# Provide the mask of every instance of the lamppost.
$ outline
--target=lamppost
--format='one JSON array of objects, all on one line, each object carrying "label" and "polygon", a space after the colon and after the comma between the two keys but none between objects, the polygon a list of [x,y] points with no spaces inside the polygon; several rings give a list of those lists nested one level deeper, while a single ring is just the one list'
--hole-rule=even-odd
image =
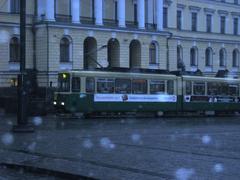
[{"label": "lamppost", "polygon": [[28,124],[27,106],[28,104],[28,91],[26,85],[26,78],[27,76],[25,68],[26,50],[26,0],[20,0],[20,73],[18,76],[18,104],[17,121],[17,125],[13,127],[13,132],[33,132],[34,130],[32,126]]}]

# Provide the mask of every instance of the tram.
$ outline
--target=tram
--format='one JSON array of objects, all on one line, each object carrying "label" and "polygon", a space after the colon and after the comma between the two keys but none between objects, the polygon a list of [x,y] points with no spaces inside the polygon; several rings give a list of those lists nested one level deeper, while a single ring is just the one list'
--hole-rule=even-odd
[{"label": "tram", "polygon": [[54,95],[54,105],[57,110],[61,110],[72,113],[77,112],[85,113],[104,112],[154,112],[158,113],[173,112],[192,112],[196,111],[231,112],[240,111],[240,89],[239,91],[240,80],[231,78],[221,78],[198,76],[194,76],[182,75],[178,76],[170,73],[163,72],[158,70],[154,71],[107,71],[101,70],[97,71],[85,70],[73,71],[60,72],[58,76],[58,90]]}]

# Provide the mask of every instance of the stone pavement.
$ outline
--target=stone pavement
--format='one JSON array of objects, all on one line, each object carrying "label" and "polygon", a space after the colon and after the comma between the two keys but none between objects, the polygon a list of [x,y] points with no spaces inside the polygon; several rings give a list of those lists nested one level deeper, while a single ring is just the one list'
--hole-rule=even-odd
[{"label": "stone pavement", "polygon": [[[220,118],[190,118],[168,119],[164,118],[156,119],[151,118],[97,119],[80,119],[62,118],[53,116],[29,118],[35,126],[35,132],[28,134],[17,134],[11,132],[11,128],[15,121],[14,116],[8,116],[2,115],[0,119],[0,163],[8,168],[13,168],[20,167],[32,172],[42,174],[48,174],[57,177],[62,177],[68,179],[83,179],[87,178],[100,179],[176,179],[184,180],[187,179],[224,179],[229,180],[240,179],[240,145],[239,141],[240,137],[240,117]],[[0,174],[0,179],[6,177]]]}]

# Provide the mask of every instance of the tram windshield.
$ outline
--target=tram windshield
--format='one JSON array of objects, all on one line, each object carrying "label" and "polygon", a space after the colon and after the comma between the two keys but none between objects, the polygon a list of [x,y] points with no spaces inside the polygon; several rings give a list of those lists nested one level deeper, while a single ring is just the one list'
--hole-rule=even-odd
[{"label": "tram windshield", "polygon": [[66,73],[61,73],[60,75],[59,73],[58,80],[58,91],[63,92],[69,92],[70,90],[70,74]]}]

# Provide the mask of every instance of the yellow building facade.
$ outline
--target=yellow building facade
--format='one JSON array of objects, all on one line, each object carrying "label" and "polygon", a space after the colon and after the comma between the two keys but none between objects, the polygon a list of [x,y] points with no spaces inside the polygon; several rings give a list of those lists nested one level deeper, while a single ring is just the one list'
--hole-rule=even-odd
[{"label": "yellow building facade", "polygon": [[[238,77],[239,72],[240,24],[239,20],[240,12],[240,3],[235,0],[216,1],[211,0],[92,0],[27,0],[27,39],[26,68],[37,70],[38,85],[44,87],[57,86],[57,73],[62,70],[72,70],[89,69],[99,67],[110,67],[162,69],[172,71],[180,70],[193,71],[199,70],[209,76],[215,76],[219,70],[227,70],[234,76]],[[14,85],[19,69],[19,54],[18,50],[19,44],[19,0],[0,0],[0,81],[1,87],[8,87]]]}]

